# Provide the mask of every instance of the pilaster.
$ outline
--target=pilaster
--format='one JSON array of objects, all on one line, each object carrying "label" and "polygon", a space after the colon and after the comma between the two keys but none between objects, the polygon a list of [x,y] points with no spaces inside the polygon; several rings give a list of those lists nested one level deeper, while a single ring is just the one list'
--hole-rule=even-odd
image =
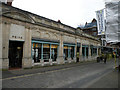
[{"label": "pilaster", "polygon": [[[0,25],[0,69],[2,69],[2,22]],[[0,19],[1,19],[1,18],[0,17]]]},{"label": "pilaster", "polygon": [[81,42],[80,51],[80,60],[81,62],[83,57],[82,56],[82,44]]},{"label": "pilaster", "polygon": [[2,38],[1,36],[2,40],[2,44],[1,49],[2,49],[1,51],[2,55],[1,53],[2,56],[1,58],[2,60],[2,68],[7,69],[9,68],[9,60],[8,56],[9,52],[9,40],[10,28],[11,24],[5,22],[3,23],[2,24],[2,31],[5,31],[3,32],[2,33]]},{"label": "pilaster", "polygon": [[59,51],[57,59],[57,63],[60,64],[64,64],[63,49],[63,39],[61,34],[60,37],[60,42],[59,47]]},{"label": "pilaster", "polygon": [[53,63],[52,59],[49,59],[50,66],[51,65],[53,65]]},{"label": "pilaster", "polygon": [[98,46],[97,49],[97,55],[98,57],[99,50]]},{"label": "pilaster", "polygon": [[32,67],[32,63],[31,52],[31,29],[30,31],[27,27],[25,30],[25,41],[23,47],[23,54],[22,67],[24,68],[28,67]]}]

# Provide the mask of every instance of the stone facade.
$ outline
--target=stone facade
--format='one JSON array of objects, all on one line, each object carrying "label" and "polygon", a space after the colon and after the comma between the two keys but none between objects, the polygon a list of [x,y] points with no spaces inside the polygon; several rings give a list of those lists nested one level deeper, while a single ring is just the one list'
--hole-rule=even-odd
[{"label": "stone facade", "polygon": [[[86,34],[82,32],[78,29],[63,24],[46,18],[33,14],[29,12],[24,11],[17,8],[12,7],[5,4],[2,4],[2,19],[1,23],[2,31],[0,31],[0,33],[3,35],[0,35],[0,42],[3,42],[1,43],[0,44],[0,58],[2,62],[2,68],[9,68],[9,45],[10,41],[14,41],[21,42],[23,43],[23,47],[22,64],[22,68],[24,68],[31,67],[35,65],[39,65],[43,66],[46,64],[52,65],[55,64],[63,64],[67,62],[69,63],[74,62],[76,62],[76,55],[77,43],[80,43],[81,45],[79,49],[80,49],[80,52],[79,61],[86,60],[91,60],[94,58],[92,57],[96,58],[98,56],[98,52],[100,52],[100,48],[99,50],[100,45],[100,41],[96,38]],[[41,58],[39,63],[34,63],[34,61],[32,57],[32,51],[33,39],[38,41],[34,41],[34,42],[41,41],[46,43],[45,41],[52,43],[58,43],[58,48],[57,53],[58,51],[57,59],[54,63],[51,58],[50,60],[49,58],[49,62],[44,62],[44,60],[45,59]],[[68,45],[68,48],[75,48],[73,49],[74,53],[73,58],[70,57],[72,56],[68,54],[68,57],[66,61],[64,59],[64,51],[65,45]],[[91,49],[90,45],[98,47],[97,48],[97,54],[94,56],[91,56]],[[85,45],[88,47],[84,50],[87,50],[89,54],[88,55],[88,56],[83,57],[83,53],[84,55],[82,48],[83,45]],[[19,30],[23,30],[18,35]],[[13,32],[11,31],[11,27],[14,26],[14,28],[12,28]],[[71,54],[73,52],[71,51],[70,51]],[[51,56],[51,51],[50,54]],[[68,52],[69,53],[69,49]],[[10,37],[11,36],[13,37]]]}]

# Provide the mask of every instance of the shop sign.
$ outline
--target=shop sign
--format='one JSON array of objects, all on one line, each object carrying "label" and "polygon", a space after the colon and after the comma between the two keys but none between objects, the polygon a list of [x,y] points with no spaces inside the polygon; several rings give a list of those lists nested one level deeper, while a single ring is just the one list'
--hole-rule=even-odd
[{"label": "shop sign", "polygon": [[15,41],[25,41],[25,27],[20,25],[12,24],[11,25],[10,30],[10,34],[9,39]]}]

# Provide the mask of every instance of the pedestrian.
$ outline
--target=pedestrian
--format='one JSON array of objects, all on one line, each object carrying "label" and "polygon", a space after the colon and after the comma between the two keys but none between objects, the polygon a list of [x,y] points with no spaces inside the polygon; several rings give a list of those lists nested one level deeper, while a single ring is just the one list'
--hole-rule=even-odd
[{"label": "pedestrian", "polygon": [[104,63],[106,64],[107,55],[105,53],[104,56]]}]

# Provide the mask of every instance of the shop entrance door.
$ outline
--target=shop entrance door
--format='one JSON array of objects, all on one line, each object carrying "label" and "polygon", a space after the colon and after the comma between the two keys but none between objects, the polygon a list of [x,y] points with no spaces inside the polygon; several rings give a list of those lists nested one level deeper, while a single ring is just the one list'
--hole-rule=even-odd
[{"label": "shop entrance door", "polygon": [[79,58],[80,52],[80,47],[77,47],[77,53],[76,51],[77,57],[76,56],[77,60],[76,62],[79,62]]},{"label": "shop entrance door", "polygon": [[9,44],[9,68],[21,68],[22,67],[22,63],[23,49],[23,42],[14,41],[10,41]]}]

